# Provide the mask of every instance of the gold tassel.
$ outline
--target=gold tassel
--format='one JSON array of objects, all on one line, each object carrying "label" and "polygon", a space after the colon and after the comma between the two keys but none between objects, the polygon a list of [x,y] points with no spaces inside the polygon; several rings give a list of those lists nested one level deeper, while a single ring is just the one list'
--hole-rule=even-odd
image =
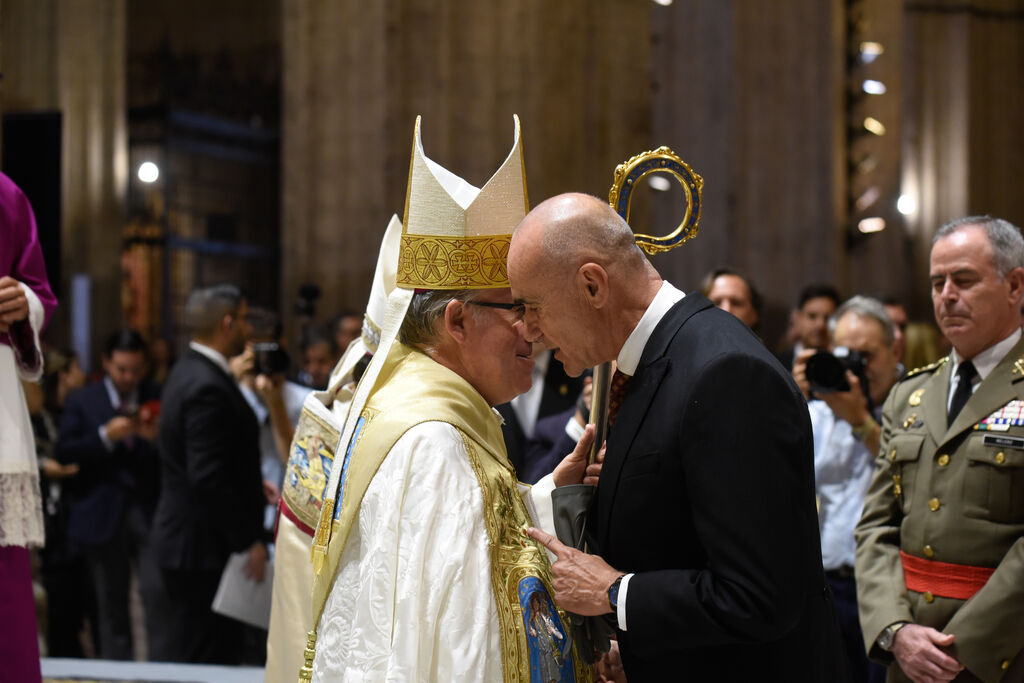
[{"label": "gold tassel", "polygon": [[312,678],[312,668],[315,655],[315,650],[317,635],[315,630],[310,630],[307,635],[307,644],[304,653],[304,665],[300,670],[298,678],[299,683],[309,683]]}]

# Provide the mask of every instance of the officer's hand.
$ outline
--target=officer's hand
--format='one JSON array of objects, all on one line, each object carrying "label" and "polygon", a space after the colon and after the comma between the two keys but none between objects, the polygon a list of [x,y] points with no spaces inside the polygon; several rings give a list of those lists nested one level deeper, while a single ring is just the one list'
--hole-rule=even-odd
[{"label": "officer's hand", "polygon": [[801,351],[794,359],[792,374],[794,380],[806,399],[810,397],[810,386],[806,376],[806,366],[807,360],[817,352],[817,349],[809,348]]},{"label": "officer's hand", "polygon": [[627,683],[617,640],[614,639],[610,641],[610,648],[609,652],[601,654],[596,662],[595,671],[598,674],[597,683]]},{"label": "officer's hand", "polygon": [[606,592],[617,577],[624,575],[609,565],[599,556],[584,553],[561,543],[557,538],[539,529],[531,527],[527,531],[528,535],[542,544],[557,557],[552,566],[552,585],[555,591],[554,599],[558,605],[574,613],[585,616],[593,616],[612,612]]},{"label": "officer's hand", "polygon": [[859,380],[855,374],[847,369],[846,378],[851,387],[848,391],[826,393],[819,396],[829,407],[837,417],[856,427],[862,425],[870,416],[868,409],[867,401]]},{"label": "officer's hand", "polygon": [[556,487],[581,483],[596,486],[604,457],[605,445],[599,451],[596,462],[588,465],[589,454],[595,438],[596,428],[592,425],[588,425],[572,453],[568,455],[557,465],[552,474],[553,481]]},{"label": "officer's hand", "polygon": [[916,683],[939,683],[953,680],[964,668],[956,659],[943,652],[940,648],[950,646],[954,640],[954,635],[941,633],[935,629],[914,624],[907,624],[896,632],[892,650],[897,662],[905,674]]},{"label": "officer's hand", "polygon": [[254,353],[251,346],[247,346],[241,354],[232,357],[228,359],[230,369],[237,381],[242,381],[243,377],[249,375],[254,371],[255,361]]}]

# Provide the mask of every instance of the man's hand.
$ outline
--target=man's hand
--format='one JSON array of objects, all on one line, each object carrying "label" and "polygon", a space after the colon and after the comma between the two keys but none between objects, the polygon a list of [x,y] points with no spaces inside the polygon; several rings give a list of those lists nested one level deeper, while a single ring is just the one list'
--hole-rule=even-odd
[{"label": "man's hand", "polygon": [[579,398],[577,402],[577,409],[574,415],[574,419],[578,422],[580,426],[586,427],[588,422],[592,404],[593,382],[592,377],[586,377],[583,382],[583,387]]},{"label": "man's hand", "polygon": [[940,647],[949,647],[954,642],[954,635],[942,633],[932,628],[914,624],[908,624],[897,630],[893,644],[892,652],[904,673],[917,683],[939,683],[953,680],[964,668],[956,659],[943,652]]},{"label": "man's hand", "polygon": [[602,653],[596,663],[595,672],[597,675],[596,683],[627,683],[617,640],[613,639],[610,642],[610,650],[606,653]]},{"label": "man's hand", "polygon": [[280,491],[279,487],[269,480],[264,479],[262,482],[262,489],[265,500],[268,505],[276,505],[280,498]]},{"label": "man's hand", "polygon": [[28,300],[18,281],[9,276],[2,276],[0,280],[0,332],[8,332],[12,324],[26,319],[29,311]]},{"label": "man's hand", "polygon": [[255,359],[254,353],[251,346],[247,346],[241,354],[232,357],[227,360],[232,373],[237,381],[241,382],[244,377],[252,373],[254,369]]},{"label": "man's hand", "polygon": [[845,391],[822,394],[819,398],[824,401],[837,417],[847,422],[854,427],[860,426],[871,417],[868,408],[867,400],[863,391],[860,381],[854,373],[847,369],[846,378],[851,388]]},{"label": "man's hand", "polygon": [[125,416],[115,416],[108,421],[105,426],[107,438],[114,443],[137,433],[137,424],[135,419]]},{"label": "man's hand", "polygon": [[528,535],[542,544],[557,557],[552,567],[554,595],[555,602],[560,606],[574,613],[585,616],[593,616],[611,612],[607,592],[612,583],[623,574],[606,563],[601,557],[581,552],[565,545],[553,536],[537,528],[532,527],[527,530]]},{"label": "man's hand", "polygon": [[809,348],[801,351],[794,359],[792,371],[792,377],[807,400],[810,396],[811,390],[806,374],[806,364],[808,359],[816,353],[819,349]]},{"label": "man's hand", "polygon": [[257,541],[250,548],[247,554],[247,559],[243,568],[243,572],[245,576],[257,583],[261,583],[265,576],[266,564],[269,558],[267,550],[263,542]]},{"label": "man's hand", "polygon": [[54,481],[60,480],[75,476],[79,471],[79,465],[74,463],[63,465],[54,459],[47,457],[40,458],[40,467],[43,473],[49,480]]},{"label": "man's hand", "polygon": [[566,456],[555,468],[552,474],[553,481],[556,487],[561,486],[581,483],[593,486],[597,485],[605,453],[605,445],[599,452],[594,464],[588,464],[589,454],[595,438],[596,430],[595,425],[588,425],[572,453]]}]

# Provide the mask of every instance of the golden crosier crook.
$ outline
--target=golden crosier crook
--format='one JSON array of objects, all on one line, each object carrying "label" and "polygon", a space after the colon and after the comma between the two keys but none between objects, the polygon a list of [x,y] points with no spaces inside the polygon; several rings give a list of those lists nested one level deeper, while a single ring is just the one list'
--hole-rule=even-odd
[{"label": "golden crosier crook", "polygon": [[[668,173],[675,177],[684,190],[684,217],[675,230],[661,237],[636,233],[635,239],[639,247],[651,255],[676,248],[697,234],[701,214],[703,178],[667,146],[662,146],[654,150],[641,153],[618,165],[615,170],[613,183],[609,193],[609,203],[624,220],[628,221],[633,189],[640,180],[652,173]],[[593,368],[592,404],[589,422],[596,427],[595,439],[589,455],[589,461],[593,463],[607,435],[610,384],[612,372],[610,361]]]}]

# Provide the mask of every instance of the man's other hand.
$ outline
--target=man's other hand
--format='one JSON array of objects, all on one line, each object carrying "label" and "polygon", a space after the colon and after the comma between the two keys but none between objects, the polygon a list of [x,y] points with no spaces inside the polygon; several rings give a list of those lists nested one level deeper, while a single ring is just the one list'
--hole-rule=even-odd
[{"label": "man's other hand", "polygon": [[618,644],[616,639],[610,640],[610,650],[606,653],[602,653],[598,659],[596,664],[595,671],[597,675],[596,683],[628,683],[624,671]]},{"label": "man's other hand", "polygon": [[846,370],[846,378],[850,385],[850,389],[846,391],[829,392],[818,397],[825,402],[837,417],[847,422],[854,427],[858,427],[871,417],[865,395],[859,379],[853,372]]},{"label": "man's other hand", "polygon": [[2,276],[0,280],[0,332],[7,332],[13,324],[26,319],[29,311],[28,300],[18,281],[10,276]]},{"label": "man's other hand", "polygon": [[904,673],[917,683],[939,683],[953,680],[964,668],[956,659],[943,652],[940,647],[949,647],[954,642],[954,635],[942,633],[932,628],[914,624],[908,624],[897,630],[893,644],[892,652]]},{"label": "man's other hand", "polygon": [[792,377],[807,400],[810,396],[810,387],[809,382],[806,376],[806,365],[809,358],[819,351],[818,349],[810,348],[806,348],[795,356],[792,369]]},{"label": "man's other hand", "polygon": [[265,577],[266,565],[269,558],[268,552],[265,546],[262,542],[257,541],[250,548],[247,554],[246,562],[242,569],[245,576],[257,583],[261,583]]},{"label": "man's other hand", "polygon": [[136,421],[132,418],[124,415],[112,417],[106,424],[105,429],[107,437],[111,442],[116,442],[136,434],[137,430],[137,426]]},{"label": "man's other hand", "polygon": [[589,454],[595,438],[596,430],[595,425],[587,425],[573,452],[566,456],[555,468],[552,474],[552,478],[556,487],[581,483],[593,486],[597,485],[605,453],[605,446],[603,445],[594,464],[588,464]]},{"label": "man's other hand", "polygon": [[557,557],[552,566],[554,596],[555,602],[560,606],[574,613],[585,616],[601,615],[611,612],[607,591],[617,577],[624,575],[606,563],[601,557],[581,552],[565,545],[553,536],[537,528],[532,527],[527,530],[528,535],[543,545]]}]

